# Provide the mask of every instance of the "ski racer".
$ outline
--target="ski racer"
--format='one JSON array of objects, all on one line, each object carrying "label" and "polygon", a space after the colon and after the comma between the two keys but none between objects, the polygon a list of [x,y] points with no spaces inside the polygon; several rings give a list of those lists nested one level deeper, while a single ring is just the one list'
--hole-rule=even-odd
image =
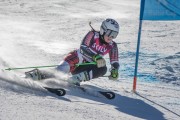
[{"label": "ski racer", "polygon": [[[66,73],[71,73],[71,77],[68,78],[68,82],[72,83],[73,84],[80,85],[80,82],[84,81],[88,81],[92,79],[100,77],[106,74],[107,70],[106,63],[105,59],[103,57],[104,55],[109,54],[110,61],[111,67],[111,71],[110,69],[111,74],[109,77],[109,79],[117,80],[118,78],[119,61],[118,58],[118,49],[117,45],[114,41],[114,40],[117,36],[119,32],[119,24],[113,19],[108,18],[102,22],[100,29],[100,31],[96,31],[92,28],[93,29],[89,32],[87,34],[82,41],[80,48],[69,53],[65,57],[55,69],[58,71]],[[54,75],[44,74],[46,72],[43,72],[37,69],[33,70],[25,73],[27,77],[30,77],[35,80],[39,80],[51,77]],[[92,62],[96,62],[96,64],[84,65],[76,66],[76,64],[86,63],[90,63]]]}]

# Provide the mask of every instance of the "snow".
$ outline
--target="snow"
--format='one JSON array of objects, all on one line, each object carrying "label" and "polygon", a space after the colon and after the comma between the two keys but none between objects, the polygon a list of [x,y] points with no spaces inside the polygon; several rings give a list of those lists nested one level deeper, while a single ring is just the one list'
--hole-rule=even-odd
[{"label": "snow", "polygon": [[[1,0],[0,3],[0,90],[0,120],[32,120],[36,119],[41,120],[85,120],[139,120],[143,119],[154,120],[180,120],[180,62],[180,21],[144,21],[143,23],[140,50],[137,89],[137,94],[132,92],[136,47],[137,41],[139,10],[140,3],[139,0],[115,0],[111,1],[105,0],[51,0],[52,1],[44,0]],[[47,80],[40,82],[33,81],[20,77],[26,70],[5,71],[4,68],[15,67],[22,67],[50,65],[55,65],[59,63],[68,52],[77,48],[84,36],[90,29],[88,22],[91,21],[94,28],[98,30],[102,20],[109,17],[115,19],[120,23],[121,29],[116,41],[118,43],[121,68],[119,69],[120,76],[117,82],[109,80],[105,77],[103,77],[82,83],[83,86],[96,90],[102,89],[116,92],[116,98],[112,100],[108,100],[83,93],[84,92],[69,87],[60,80]],[[44,90],[42,86],[47,86],[54,87],[64,87],[67,91],[67,95],[63,97],[59,97]],[[109,61],[108,56],[105,57],[109,68]],[[59,76],[65,77],[63,74]]]}]

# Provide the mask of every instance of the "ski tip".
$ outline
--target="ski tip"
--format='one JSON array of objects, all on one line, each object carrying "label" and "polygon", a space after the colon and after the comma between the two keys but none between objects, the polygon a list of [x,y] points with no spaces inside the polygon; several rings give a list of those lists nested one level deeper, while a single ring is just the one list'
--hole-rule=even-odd
[{"label": "ski tip", "polygon": [[57,89],[57,95],[60,96],[64,96],[66,93],[67,92],[63,89]]},{"label": "ski tip", "polygon": [[54,88],[44,87],[46,90],[59,96],[64,96],[66,94],[66,90],[65,90],[61,88]]}]

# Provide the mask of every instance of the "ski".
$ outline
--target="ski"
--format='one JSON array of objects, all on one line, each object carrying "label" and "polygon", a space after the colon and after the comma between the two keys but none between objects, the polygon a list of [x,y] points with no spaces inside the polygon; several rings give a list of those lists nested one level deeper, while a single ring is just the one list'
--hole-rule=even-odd
[{"label": "ski", "polygon": [[[58,96],[64,96],[66,94],[66,90],[62,88],[54,88],[46,87],[42,86],[43,88],[49,92],[57,95]],[[22,78],[26,79],[26,77],[24,76],[19,76]]]},{"label": "ski", "polygon": [[[115,97],[115,93],[111,91],[99,91],[91,90],[81,86],[73,85],[75,87],[79,89],[85,93],[88,93],[86,94],[91,95],[97,97],[101,97],[111,100],[109,99],[114,99]],[[48,91],[59,96],[64,96],[66,94],[66,90],[62,88],[57,88],[43,87],[44,88]]]},{"label": "ski", "polygon": [[[114,99],[115,97],[115,93],[111,91],[104,91],[92,90],[81,86],[75,85],[71,83],[67,82],[69,83],[71,87],[74,87],[79,89],[85,93],[86,93],[93,96],[99,97],[103,98],[102,97],[111,100],[109,99]],[[66,90],[62,88],[56,88],[44,87],[43,85],[43,88],[47,90],[49,92],[57,95],[58,96],[64,96],[66,94]],[[68,81],[64,80],[62,80],[66,82]],[[24,76],[23,77],[24,79]]]},{"label": "ski", "polygon": [[62,88],[55,88],[43,87],[44,88],[48,91],[59,96],[64,96],[66,94],[66,90],[65,90]]},{"label": "ski", "polygon": [[98,92],[103,95],[108,99],[114,99],[115,97],[115,93],[110,91],[107,92],[99,91]]},{"label": "ski", "polygon": [[75,87],[79,89],[85,93],[88,93],[86,94],[91,95],[97,97],[105,98],[110,100],[115,98],[115,93],[111,91],[98,91],[89,89],[81,86],[73,85]]}]

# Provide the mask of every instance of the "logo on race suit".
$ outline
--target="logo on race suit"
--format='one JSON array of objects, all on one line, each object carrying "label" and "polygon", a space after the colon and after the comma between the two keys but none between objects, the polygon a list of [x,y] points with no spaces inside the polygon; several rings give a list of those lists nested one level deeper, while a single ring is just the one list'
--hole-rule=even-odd
[{"label": "logo on race suit", "polygon": [[96,49],[94,50],[100,51],[98,52],[105,53],[107,50],[107,48],[105,48],[102,46],[98,45],[95,43],[91,46],[94,48]]}]

